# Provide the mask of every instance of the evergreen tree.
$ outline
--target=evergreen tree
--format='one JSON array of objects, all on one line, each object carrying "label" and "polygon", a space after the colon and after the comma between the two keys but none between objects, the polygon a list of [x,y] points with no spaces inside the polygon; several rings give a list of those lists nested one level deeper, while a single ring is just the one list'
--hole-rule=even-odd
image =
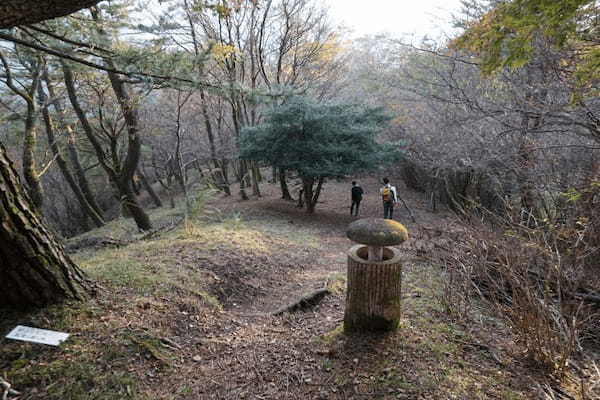
[{"label": "evergreen tree", "polygon": [[467,30],[452,43],[454,47],[470,50],[480,55],[480,65],[483,72],[488,75],[499,71],[506,67],[511,68],[519,68],[531,62],[536,54],[536,40],[541,37],[556,48],[566,52],[560,70],[567,75],[573,75],[578,86],[597,95],[597,82],[600,77],[600,49],[598,49],[598,20],[599,4],[593,0],[513,0],[504,2],[492,2],[493,7],[474,23],[467,25]]},{"label": "evergreen tree", "polygon": [[385,163],[393,160],[399,153],[397,146],[379,144],[376,140],[376,135],[385,128],[390,118],[379,108],[367,108],[351,104],[319,104],[307,98],[295,97],[266,113],[265,123],[243,129],[240,144],[242,158],[264,161],[281,169],[296,171],[302,180],[304,197],[308,213],[313,213],[324,182],[326,178],[338,178],[375,169]]}]

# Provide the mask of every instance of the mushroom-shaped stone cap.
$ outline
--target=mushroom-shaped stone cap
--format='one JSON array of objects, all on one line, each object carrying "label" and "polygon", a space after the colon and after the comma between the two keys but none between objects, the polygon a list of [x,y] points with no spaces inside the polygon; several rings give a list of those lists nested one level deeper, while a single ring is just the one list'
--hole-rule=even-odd
[{"label": "mushroom-shaped stone cap", "polygon": [[350,224],[347,231],[347,237],[352,240],[358,243],[371,246],[394,246],[402,243],[408,239],[408,231],[403,225],[396,221],[388,219],[376,218],[367,218],[358,220]]}]

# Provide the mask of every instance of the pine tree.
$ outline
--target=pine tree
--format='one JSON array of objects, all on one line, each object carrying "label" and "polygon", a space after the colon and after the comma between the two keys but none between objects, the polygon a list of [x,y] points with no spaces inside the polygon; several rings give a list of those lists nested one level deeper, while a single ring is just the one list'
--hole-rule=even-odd
[{"label": "pine tree", "polygon": [[361,172],[371,171],[383,164],[393,160],[399,153],[397,146],[378,144],[375,137],[386,127],[389,118],[381,108],[368,108],[350,104],[321,104],[304,97],[295,97],[267,112],[264,124],[246,128],[242,132],[240,146],[242,158],[264,161],[281,169],[296,171],[302,181],[305,201],[308,213],[313,213],[324,182],[326,178],[339,178]]},{"label": "pine tree", "polygon": [[[599,6],[595,0],[514,0],[495,4],[491,10],[487,12],[474,23],[467,25],[468,29],[452,43],[454,47],[472,51],[480,56],[480,66],[483,72],[488,75],[506,68],[519,68],[531,62],[536,54],[536,40],[541,37],[555,48],[566,52],[561,70],[572,76],[579,87],[584,89],[590,89],[600,79],[600,49],[598,49],[598,18]],[[597,94],[597,86],[592,89],[593,96]]]}]

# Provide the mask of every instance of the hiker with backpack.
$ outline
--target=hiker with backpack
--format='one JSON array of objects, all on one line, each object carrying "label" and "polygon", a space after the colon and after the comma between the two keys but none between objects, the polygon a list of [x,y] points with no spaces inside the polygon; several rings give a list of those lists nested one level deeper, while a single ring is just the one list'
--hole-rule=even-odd
[{"label": "hiker with backpack", "polygon": [[393,213],[394,205],[397,201],[397,195],[396,188],[390,184],[388,178],[383,178],[384,186],[380,190],[380,195],[382,196],[384,215],[384,219],[393,219]]},{"label": "hiker with backpack", "polygon": [[350,214],[356,216],[358,216],[358,214],[360,203],[362,199],[362,196],[364,192],[362,188],[358,185],[356,181],[352,181],[351,198],[352,201],[350,210]]}]

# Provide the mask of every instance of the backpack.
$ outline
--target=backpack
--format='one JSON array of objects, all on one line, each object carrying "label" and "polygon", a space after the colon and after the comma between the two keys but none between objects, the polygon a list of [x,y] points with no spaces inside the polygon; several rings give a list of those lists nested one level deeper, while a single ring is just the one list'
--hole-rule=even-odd
[{"label": "backpack", "polygon": [[386,187],[383,188],[382,193],[382,198],[384,202],[389,202],[393,201],[393,193],[391,189],[391,188],[386,186]]}]

